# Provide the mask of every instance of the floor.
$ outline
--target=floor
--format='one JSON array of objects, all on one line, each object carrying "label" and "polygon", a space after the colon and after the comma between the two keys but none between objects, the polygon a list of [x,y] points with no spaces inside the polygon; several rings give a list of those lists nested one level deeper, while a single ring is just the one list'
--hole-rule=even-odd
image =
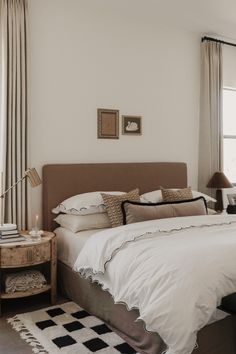
[{"label": "floor", "polygon": [[[2,308],[2,317],[0,317],[0,354],[31,354],[33,353],[31,348],[25,341],[21,339],[20,335],[7,323],[6,319],[20,313],[28,312],[40,309],[41,308],[50,306],[49,294],[41,294],[43,295],[32,296],[28,298],[19,299],[15,300],[7,300],[3,301]],[[68,300],[58,295],[58,305],[65,302]]]}]

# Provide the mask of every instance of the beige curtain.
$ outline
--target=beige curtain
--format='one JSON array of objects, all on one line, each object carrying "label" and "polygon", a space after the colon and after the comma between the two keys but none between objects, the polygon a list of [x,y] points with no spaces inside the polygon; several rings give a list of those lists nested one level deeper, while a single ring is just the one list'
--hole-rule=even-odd
[{"label": "beige curtain", "polygon": [[199,145],[199,172],[198,185],[199,191],[204,192],[208,194],[212,194],[212,191],[205,187],[213,173],[222,169],[222,152],[223,140],[222,117],[222,46],[220,43],[211,41],[205,41],[202,43],[201,54],[201,91],[200,114]]},{"label": "beige curtain", "polygon": [[[7,188],[23,176],[24,172],[29,166],[28,149],[28,133],[29,128],[28,115],[28,102],[27,98],[28,94],[28,55],[27,51],[28,43],[27,0],[0,0],[0,16],[1,66],[2,77],[1,84],[2,96],[2,111],[4,142],[4,150],[3,169],[5,176],[5,188]],[[25,181],[13,189],[5,198],[5,222],[12,222],[17,224],[19,229],[24,229],[28,227],[29,209],[28,186]]]}]

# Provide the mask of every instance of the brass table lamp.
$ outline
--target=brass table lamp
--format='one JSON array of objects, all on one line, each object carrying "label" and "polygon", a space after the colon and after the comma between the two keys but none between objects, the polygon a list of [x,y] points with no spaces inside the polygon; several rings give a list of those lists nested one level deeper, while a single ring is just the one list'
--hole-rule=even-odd
[{"label": "brass table lamp", "polygon": [[13,226],[14,228],[14,224],[4,224],[4,198],[6,194],[18,184],[22,182],[24,179],[28,178],[30,183],[31,187],[35,187],[39,186],[42,182],[35,168],[31,168],[26,171],[25,172],[22,178],[15,182],[14,184],[4,191],[3,188],[3,173],[1,173],[1,182],[0,201],[1,202],[0,209],[0,230],[3,230],[12,229]]}]

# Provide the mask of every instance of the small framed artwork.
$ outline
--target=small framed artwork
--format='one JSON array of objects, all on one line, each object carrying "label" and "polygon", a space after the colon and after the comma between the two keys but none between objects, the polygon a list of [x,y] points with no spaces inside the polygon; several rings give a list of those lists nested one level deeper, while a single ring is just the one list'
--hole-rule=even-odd
[{"label": "small framed artwork", "polygon": [[141,135],[142,133],[142,117],[140,116],[129,116],[123,115],[122,118],[122,134],[127,135]]},{"label": "small framed artwork", "polygon": [[227,197],[230,205],[236,205],[236,194],[227,194]]},{"label": "small framed artwork", "polygon": [[119,139],[119,110],[105,109],[98,109],[97,112],[97,137],[100,139]]}]

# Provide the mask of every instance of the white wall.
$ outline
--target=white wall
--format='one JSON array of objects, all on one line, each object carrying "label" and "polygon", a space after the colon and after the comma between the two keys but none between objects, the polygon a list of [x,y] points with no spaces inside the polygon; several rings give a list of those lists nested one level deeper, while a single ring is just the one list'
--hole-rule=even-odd
[{"label": "white wall", "polygon": [[[197,182],[199,79],[200,38],[197,34],[159,24],[145,18],[132,16],[124,11],[119,12],[111,7],[112,0],[30,0],[29,6],[31,41],[31,71],[30,75],[31,85],[31,155],[32,165],[40,169],[45,163],[72,162],[185,161],[188,165],[189,185],[196,186]],[[120,140],[97,140],[96,111],[98,107],[120,109],[120,114],[143,115],[143,136],[120,136]],[[40,211],[41,190],[32,190],[33,214]]]}]

